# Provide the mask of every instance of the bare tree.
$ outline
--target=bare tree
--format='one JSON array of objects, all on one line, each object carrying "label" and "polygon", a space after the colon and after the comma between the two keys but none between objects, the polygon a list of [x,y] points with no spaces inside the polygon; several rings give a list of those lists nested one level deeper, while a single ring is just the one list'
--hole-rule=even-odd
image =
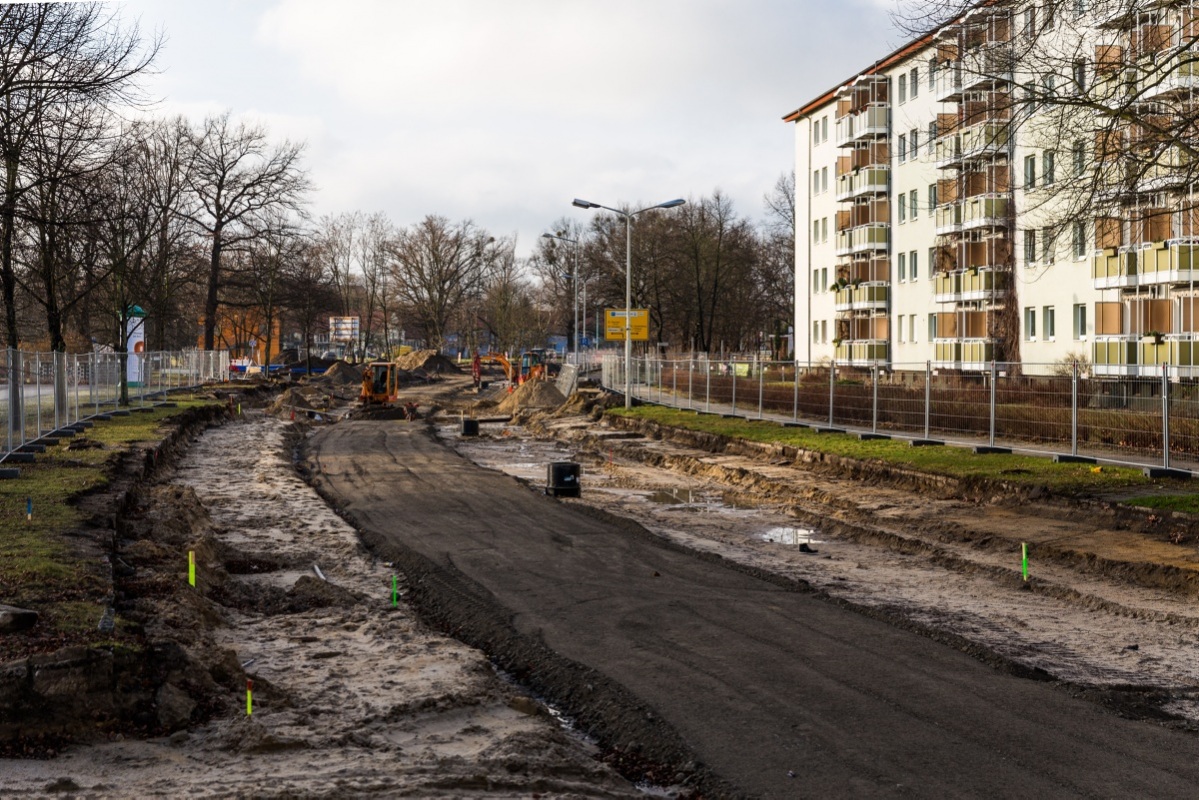
[{"label": "bare tree", "polygon": [[198,200],[198,209],[184,213],[189,220],[200,227],[211,240],[204,313],[204,348],[213,349],[223,281],[222,254],[226,249],[241,246],[255,236],[264,215],[274,212],[300,213],[309,183],[300,163],[303,145],[285,141],[277,145],[270,144],[264,128],[233,122],[229,111],[207,119],[193,138],[194,151],[191,188]]},{"label": "bare tree", "polygon": [[500,242],[469,220],[453,223],[443,217],[430,215],[411,227],[401,231],[394,245],[393,276],[396,293],[414,316],[417,323],[423,330],[430,346],[440,349],[445,343],[451,322],[469,300],[479,294],[496,259],[510,245]]},{"label": "bare tree", "polygon": [[3,187],[0,191],[0,287],[6,308],[5,329],[8,345],[15,346],[20,338],[16,314],[16,277],[12,253],[18,225],[18,204],[30,185],[30,177],[24,167],[30,144],[53,114],[62,120],[71,108],[135,103],[141,99],[135,79],[150,68],[158,50],[159,40],[144,40],[136,25],[124,26],[118,16],[102,3],[38,3],[0,5],[0,159],[3,163]]},{"label": "bare tree", "polygon": [[389,220],[381,212],[365,217],[357,243],[357,258],[362,275],[365,305],[362,326],[361,350],[360,355],[365,356],[365,349],[373,337],[376,313],[380,314],[384,340],[383,351],[390,350],[389,312],[392,306],[389,262],[393,248],[394,230]]}]

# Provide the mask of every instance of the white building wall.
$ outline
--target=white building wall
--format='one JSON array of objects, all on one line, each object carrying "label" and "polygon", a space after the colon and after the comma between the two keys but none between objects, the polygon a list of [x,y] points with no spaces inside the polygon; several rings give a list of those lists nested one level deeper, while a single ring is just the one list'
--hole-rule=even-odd
[{"label": "white building wall", "polygon": [[832,286],[836,279],[835,238],[835,218],[837,207],[835,196],[835,173],[838,151],[833,142],[833,120],[835,104],[830,102],[796,123],[796,304],[795,321],[797,361],[804,364],[818,364],[833,357],[835,330],[834,292]]}]

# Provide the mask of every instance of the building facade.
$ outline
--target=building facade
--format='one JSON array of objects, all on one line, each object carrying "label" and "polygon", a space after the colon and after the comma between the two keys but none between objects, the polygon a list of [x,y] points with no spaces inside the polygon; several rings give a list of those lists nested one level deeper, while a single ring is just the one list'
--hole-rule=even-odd
[{"label": "building facade", "polygon": [[1199,20],[1190,3],[1119,4],[1119,12],[1081,1],[1047,6],[996,3],[978,7],[960,19],[899,49],[786,117],[796,132],[796,359],[811,364],[831,362],[865,368],[983,372],[994,362],[1018,362],[1026,374],[1048,374],[1074,362],[1098,376],[1160,375],[1164,363],[1179,377],[1199,376],[1194,257],[1199,256],[1194,196],[1195,98],[1199,75],[1195,43]]}]

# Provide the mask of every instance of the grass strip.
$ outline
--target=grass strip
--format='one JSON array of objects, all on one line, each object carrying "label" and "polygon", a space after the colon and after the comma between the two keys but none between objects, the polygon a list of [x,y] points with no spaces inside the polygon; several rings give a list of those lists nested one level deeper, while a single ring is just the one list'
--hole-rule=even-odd
[{"label": "grass strip", "polygon": [[[33,463],[20,465],[20,478],[0,481],[0,602],[38,611],[42,618],[33,633],[0,638],[0,661],[63,644],[88,642],[107,637],[96,630],[108,589],[104,565],[95,563],[94,552],[80,546],[69,534],[80,529],[84,520],[72,500],[83,493],[103,488],[109,481],[108,461],[119,451],[141,442],[159,442],[163,421],[189,408],[209,404],[213,401],[184,397],[175,399],[177,406],[101,421],[81,435],[51,447]],[[87,440],[98,445],[83,449],[68,450],[69,442]],[[31,500],[33,512],[31,520],[25,513]]]},{"label": "grass strip", "polygon": [[647,420],[663,425],[762,443],[775,443],[867,462],[878,462],[930,474],[960,479],[995,481],[1018,485],[1043,486],[1052,492],[1067,495],[1085,495],[1115,489],[1149,484],[1150,480],[1138,468],[1103,465],[1100,469],[1088,464],[1058,464],[1044,457],[1010,454],[977,454],[960,447],[911,447],[906,440],[860,440],[854,436],[818,433],[804,428],[787,428],[773,422],[699,415],[691,411],[645,405],[629,409],[610,409],[609,414]]}]

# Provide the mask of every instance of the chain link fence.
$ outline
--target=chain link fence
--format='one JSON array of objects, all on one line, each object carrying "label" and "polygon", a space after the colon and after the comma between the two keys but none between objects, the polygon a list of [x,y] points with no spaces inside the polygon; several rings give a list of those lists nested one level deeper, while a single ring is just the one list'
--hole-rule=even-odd
[{"label": "chain link fence", "polygon": [[[813,367],[755,359],[714,359],[699,355],[684,359],[637,358],[632,361],[630,393],[636,398],[681,408],[908,438],[920,443],[941,441],[991,449],[1016,449],[1078,460],[1101,459],[1118,463],[1186,470],[1199,470],[1199,381],[1170,365],[1155,366],[1156,375],[1132,377],[1096,377],[1081,366],[991,363],[979,372],[939,370],[930,362],[891,364],[887,369],[828,363]],[[625,384],[623,356],[605,356],[601,376],[604,387],[623,393]]]},{"label": "chain link fence", "polygon": [[119,410],[122,369],[128,374],[128,399],[130,406],[146,405],[149,399],[179,388],[197,386],[207,381],[224,380],[229,377],[229,355],[222,351],[199,351],[151,352],[123,357],[119,354],[98,352],[75,354],[57,352],[37,353],[8,348],[0,371],[0,407],[4,457],[58,430],[83,420]]}]

